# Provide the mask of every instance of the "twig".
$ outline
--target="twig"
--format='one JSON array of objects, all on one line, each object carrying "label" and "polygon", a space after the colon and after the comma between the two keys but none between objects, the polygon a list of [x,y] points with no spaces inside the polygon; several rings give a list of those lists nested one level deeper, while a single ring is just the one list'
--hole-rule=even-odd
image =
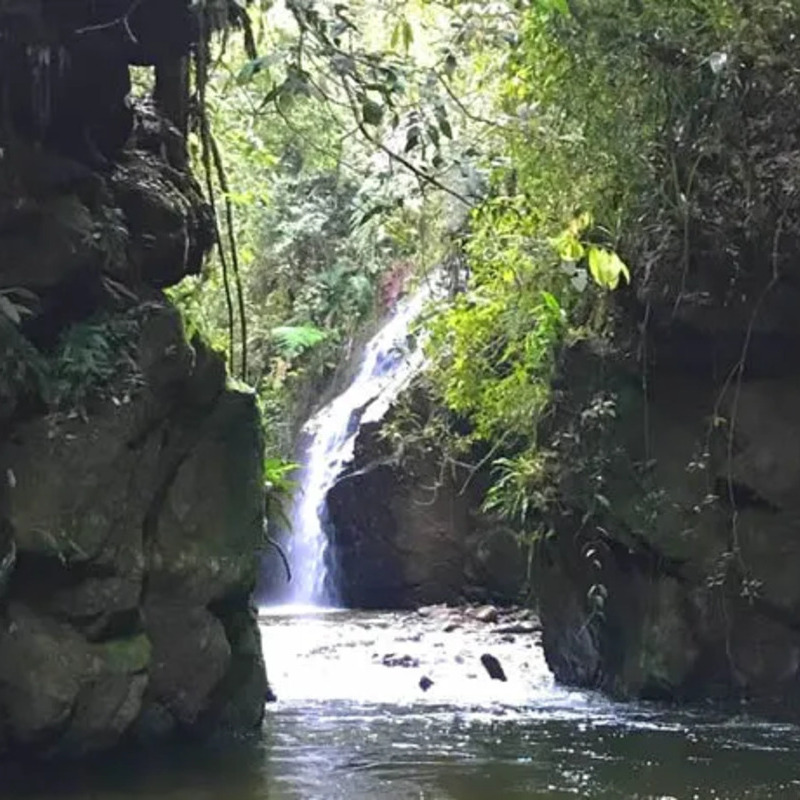
[{"label": "twig", "polygon": [[466,118],[478,123],[483,124],[496,129],[504,130],[509,127],[470,112],[453,90],[449,83],[440,73],[436,72],[436,76],[438,80],[442,85],[448,95]]},{"label": "twig", "polygon": [[287,583],[292,582],[292,573],[288,559],[282,547],[278,541],[267,535],[265,538],[267,543],[268,544],[275,548],[283,564],[286,573]]},{"label": "twig", "polygon": [[728,480],[727,479],[728,499],[732,509],[731,533],[734,552],[745,575],[747,574],[746,566],[742,559],[738,535],[738,509],[735,502],[735,491],[732,467],[735,430],[744,375],[746,361],[756,321],[763,303],[780,278],[778,270],[778,249],[785,216],[785,212],[779,220],[773,238],[772,265],[772,277],[758,298],[755,305],[747,328],[740,358],[734,372],[736,376],[736,384],[731,409],[731,417],[728,430],[727,453],[726,451]]},{"label": "twig", "polygon": [[403,156],[389,148],[367,130],[359,113],[356,101],[352,93],[352,90],[344,78],[342,82],[349,100],[352,112],[359,130],[365,139],[392,159],[400,164],[416,176],[422,182],[432,185],[450,195],[461,202],[469,208],[473,208],[475,204],[462,194],[446,185],[433,176],[419,168]]},{"label": "twig", "polygon": [[133,44],[139,44],[138,40],[130,26],[130,17],[142,3],[144,0],[134,0],[125,14],[109,22],[83,27],[75,30],[75,34],[83,34],[96,31],[107,30],[119,25],[123,26],[128,37]]}]

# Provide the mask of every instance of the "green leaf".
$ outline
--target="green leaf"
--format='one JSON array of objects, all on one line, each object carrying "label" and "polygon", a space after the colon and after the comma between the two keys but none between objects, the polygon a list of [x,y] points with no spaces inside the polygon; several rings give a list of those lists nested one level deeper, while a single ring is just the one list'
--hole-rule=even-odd
[{"label": "green leaf", "polygon": [[585,249],[575,234],[571,230],[566,230],[559,237],[550,240],[550,244],[556,251],[562,261],[576,262],[582,259],[585,254]]},{"label": "green leaf", "polygon": [[397,48],[400,39],[401,33],[401,24],[399,21],[394,27],[391,34],[390,41],[390,46],[393,50]]},{"label": "green leaf", "polygon": [[547,308],[556,315],[560,315],[562,311],[561,307],[557,299],[552,293],[545,291],[541,293],[544,304]]},{"label": "green leaf", "polygon": [[553,12],[567,16],[571,15],[568,3],[568,0],[539,0],[539,6],[545,13],[553,13]]},{"label": "green leaf", "polygon": [[392,49],[398,49],[398,45],[402,42],[403,47],[407,53],[414,40],[413,29],[409,21],[404,17],[394,26],[390,39],[390,45]]},{"label": "green leaf", "polygon": [[365,123],[374,126],[379,126],[383,120],[384,112],[384,108],[381,104],[369,99],[365,99],[362,104],[362,114]]},{"label": "green leaf", "polygon": [[447,56],[445,57],[444,64],[444,74],[448,79],[452,79],[454,75],[455,71],[457,67],[457,61],[456,57],[452,52],[448,52]]},{"label": "green leaf", "polygon": [[589,212],[584,212],[573,219],[568,226],[568,232],[578,238],[587,228],[591,227],[594,223],[593,215]]},{"label": "green leaf", "polygon": [[236,81],[240,86],[248,83],[258,74],[262,72],[269,73],[269,68],[279,63],[283,57],[280,53],[270,53],[247,61],[241,69],[236,77]]},{"label": "green leaf", "polygon": [[409,128],[407,134],[404,152],[407,153],[420,145],[420,134],[419,129],[416,125]]},{"label": "green leaf", "polygon": [[613,290],[617,288],[620,278],[624,278],[626,283],[630,283],[630,272],[627,266],[616,253],[602,248],[593,247],[589,249],[588,260],[590,273],[597,284],[606,289]]},{"label": "green leaf", "polygon": [[402,23],[402,28],[403,44],[407,52],[409,50],[414,39],[413,30],[411,25],[406,18]]}]

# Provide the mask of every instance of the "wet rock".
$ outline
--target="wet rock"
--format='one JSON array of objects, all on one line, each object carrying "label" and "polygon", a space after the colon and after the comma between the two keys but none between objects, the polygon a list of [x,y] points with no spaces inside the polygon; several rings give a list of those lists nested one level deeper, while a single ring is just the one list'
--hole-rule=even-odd
[{"label": "wet rock", "polygon": [[537,633],[541,631],[541,625],[537,623],[515,623],[515,624],[500,626],[494,629],[493,632],[499,634],[513,634],[520,635]]},{"label": "wet rock", "polygon": [[[561,483],[563,514],[552,519],[554,532],[537,563],[536,583],[543,626],[543,646],[550,669],[561,683],[602,689],[624,697],[678,701],[746,696],[753,702],[793,704],[800,698],[800,634],[800,586],[796,578],[800,555],[800,542],[795,534],[800,494],[800,384],[796,371],[765,373],[766,359],[774,352],[797,354],[796,346],[774,349],[772,343],[791,332],[759,308],[760,347],[753,340],[745,378],[734,390],[724,382],[734,345],[748,328],[727,311],[719,316],[729,333],[696,328],[691,339],[671,338],[676,329],[653,336],[661,366],[652,374],[646,398],[630,381],[628,367],[613,354],[581,348],[572,349],[563,359],[563,385],[569,387],[557,416],[577,420],[595,397],[615,397],[616,414],[603,431],[604,441],[615,443],[615,454],[605,470],[609,514],[600,526],[576,533],[573,515],[583,509],[588,476],[577,471]],[[736,425],[710,434],[707,419],[714,409]],[[631,466],[648,462],[646,490]],[[786,314],[782,321],[794,328],[799,316]],[[648,420],[647,437],[642,437],[642,420]],[[768,337],[765,332],[769,324],[779,325]],[[735,558],[730,551],[730,541],[737,541]]]},{"label": "wet rock", "polygon": [[501,637],[501,641],[509,643],[514,643],[516,640],[515,636],[511,634],[505,634]]},{"label": "wet rock", "polygon": [[480,659],[482,664],[489,675],[493,680],[497,680],[505,682],[507,678],[502,666],[497,658],[490,654],[483,654]]},{"label": "wet rock", "polygon": [[159,158],[142,151],[136,159],[130,159],[117,166],[110,179],[115,201],[124,213],[130,235],[127,245],[127,269],[134,271],[151,285],[161,288],[173,284],[186,275],[199,273],[205,253],[214,240],[213,216],[203,200],[199,187],[193,179],[173,169]]},{"label": "wet rock", "polygon": [[[502,533],[479,512],[485,490],[480,480],[468,481],[466,475],[455,475],[449,470],[442,471],[439,454],[407,448],[401,460],[390,448],[380,429],[393,418],[391,408],[383,422],[361,424],[355,443],[353,461],[328,492],[326,500],[343,604],[363,608],[412,608],[437,602],[460,603],[467,597],[477,602],[507,602],[518,597],[525,572],[525,553],[511,532]],[[412,389],[407,401],[423,410],[431,404],[424,392]],[[430,493],[431,484],[438,488]]]},{"label": "wet rock", "polygon": [[452,622],[445,625],[443,629],[443,633],[450,633],[455,631],[461,629],[462,626],[458,623]]},{"label": "wet rock", "polygon": [[420,660],[409,655],[399,655],[392,653],[384,655],[381,662],[384,666],[391,667],[413,668],[419,666]]},{"label": "wet rock", "polygon": [[207,609],[178,606],[167,598],[151,598],[145,612],[145,627],[153,646],[153,665],[148,695],[170,712],[180,726],[188,728],[198,723],[205,714],[212,711],[213,693],[223,680],[231,661],[231,650],[221,623]]},{"label": "wet rock", "polygon": [[499,617],[497,609],[493,606],[489,605],[476,609],[473,615],[476,620],[486,623],[496,623]]},{"label": "wet rock", "polygon": [[228,608],[225,604],[213,606],[214,612],[222,623],[231,652],[231,658],[227,672],[215,691],[217,699],[214,706],[215,725],[220,729],[234,732],[256,729],[261,722],[264,703],[274,701],[275,697],[266,679],[262,643],[255,610],[251,608],[243,609],[237,601]]},{"label": "wet rock", "polygon": [[[262,439],[258,412],[253,395],[226,391],[196,430],[175,430],[177,442],[185,435],[193,445],[187,454],[174,453],[180,460],[163,497],[152,535],[149,564],[151,589],[169,594],[179,592],[185,601],[200,606],[225,598],[255,584],[258,564],[254,554],[262,535],[263,498],[260,473]],[[207,468],[211,464],[219,465],[219,471]]]},{"label": "wet rock", "polygon": [[[32,623],[15,623],[20,631],[42,630],[41,636],[7,636],[1,644],[4,665],[25,664],[36,657],[61,660],[64,674],[57,682],[28,665],[25,673],[38,677],[40,702],[28,704],[28,716],[15,703],[33,690],[22,686],[23,673],[0,674],[0,715],[13,715],[10,743],[33,747],[52,738],[54,751],[83,752],[111,746],[129,730],[144,738],[178,727],[253,728],[261,720],[266,683],[256,622],[248,616],[248,595],[258,566],[255,555],[261,535],[260,428],[252,397],[224,390],[224,375],[212,369],[215,386],[194,371],[213,362],[194,358],[176,314],[162,303],[151,303],[142,315],[136,379],[128,402],[119,405],[109,401],[95,403],[89,420],[38,418],[16,426],[14,437],[0,444],[1,473],[14,475],[13,487],[0,496],[0,528],[13,534],[15,559],[6,582],[7,598],[30,610]],[[93,642],[142,642],[155,658],[129,674],[98,669]],[[114,644],[108,652],[116,664],[129,651]],[[142,599],[145,584],[163,600]],[[224,465],[222,479],[208,464]],[[192,390],[199,379],[205,387],[197,396]],[[218,617],[204,609],[214,603]],[[46,652],[35,645],[47,640]]]},{"label": "wet rock", "polygon": [[11,741],[25,747],[47,746],[51,753],[78,754],[115,745],[140,712],[143,695],[148,683],[147,673],[151,663],[151,650],[148,640],[141,635],[95,645],[88,642],[69,626],[38,615],[21,604],[12,603],[8,609],[6,622],[0,634],[0,702]]},{"label": "wet rock", "polygon": [[422,676],[419,681],[419,685],[423,692],[427,692],[434,684],[433,680],[426,676]]}]

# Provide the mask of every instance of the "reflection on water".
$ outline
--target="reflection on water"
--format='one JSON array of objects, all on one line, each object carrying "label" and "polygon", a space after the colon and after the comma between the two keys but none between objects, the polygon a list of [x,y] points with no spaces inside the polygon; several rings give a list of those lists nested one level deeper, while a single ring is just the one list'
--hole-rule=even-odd
[{"label": "reflection on water", "polygon": [[[73,798],[83,800],[508,800],[519,798],[800,799],[800,728],[769,724],[742,716],[731,718],[710,710],[681,712],[643,706],[619,706],[587,693],[565,691],[552,684],[533,634],[493,634],[491,627],[470,623],[445,634],[442,619],[393,614],[371,615],[339,612],[315,616],[267,616],[263,622],[266,651],[279,701],[269,707],[263,736],[247,741],[103,760],[97,764],[48,770],[0,792],[3,800]],[[499,657],[509,677],[508,682],[491,681],[478,661],[484,651]],[[383,666],[386,655],[402,658],[413,666]],[[418,686],[423,673],[435,682],[427,693]]]}]

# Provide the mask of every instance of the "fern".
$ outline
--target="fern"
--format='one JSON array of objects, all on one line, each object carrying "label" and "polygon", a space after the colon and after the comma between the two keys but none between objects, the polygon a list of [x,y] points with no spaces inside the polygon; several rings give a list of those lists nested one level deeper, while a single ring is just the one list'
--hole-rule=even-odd
[{"label": "fern", "polygon": [[319,344],[327,338],[327,332],[313,326],[281,326],[271,329],[271,335],[277,346],[281,356],[290,360],[296,358]]}]

